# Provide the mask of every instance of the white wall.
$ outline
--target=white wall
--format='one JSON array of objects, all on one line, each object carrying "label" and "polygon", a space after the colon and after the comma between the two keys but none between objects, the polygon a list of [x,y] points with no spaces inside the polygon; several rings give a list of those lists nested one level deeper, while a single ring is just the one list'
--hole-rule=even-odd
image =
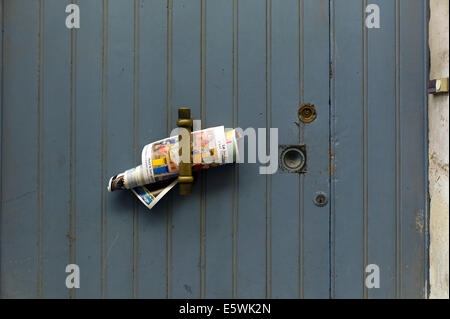
[{"label": "white wall", "polygon": [[[439,95],[430,95],[428,111],[429,121],[429,183],[431,200],[430,207],[430,281],[431,291],[430,298],[449,298],[449,93]],[[430,79],[449,77],[449,0],[430,0],[431,9],[430,34],[430,53],[431,62]]]}]

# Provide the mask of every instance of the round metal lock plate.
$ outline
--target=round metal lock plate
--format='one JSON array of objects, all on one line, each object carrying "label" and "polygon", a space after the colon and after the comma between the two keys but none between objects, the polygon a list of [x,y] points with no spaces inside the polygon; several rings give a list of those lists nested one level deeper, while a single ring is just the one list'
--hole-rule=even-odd
[{"label": "round metal lock plate", "polygon": [[282,168],[290,172],[297,172],[301,170],[305,164],[305,156],[303,152],[299,148],[293,147],[289,147],[282,152],[281,157]]},{"label": "round metal lock plate", "polygon": [[304,123],[310,123],[314,121],[317,117],[317,113],[315,108],[314,105],[309,104],[305,104],[299,107],[298,114],[299,120]]}]

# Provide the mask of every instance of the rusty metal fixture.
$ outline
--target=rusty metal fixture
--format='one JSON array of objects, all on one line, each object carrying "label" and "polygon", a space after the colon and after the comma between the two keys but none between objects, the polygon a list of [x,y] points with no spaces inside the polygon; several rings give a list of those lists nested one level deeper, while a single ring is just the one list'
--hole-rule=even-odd
[{"label": "rusty metal fixture", "polygon": [[298,116],[300,121],[304,123],[310,123],[314,121],[317,117],[316,109],[315,109],[314,105],[308,104],[304,104],[302,105],[301,105],[298,111]]},{"label": "rusty metal fixture", "polygon": [[179,135],[180,155],[185,153],[187,147],[187,154],[189,154],[189,160],[187,163],[183,162],[180,157],[178,181],[180,185],[180,195],[187,195],[192,193],[192,182],[193,184],[192,168],[191,161],[192,163],[191,136],[193,122],[191,118],[191,112],[190,108],[179,108],[178,113],[178,119],[177,126],[183,128],[187,130],[189,134],[189,138],[187,141],[182,139],[182,135]]}]

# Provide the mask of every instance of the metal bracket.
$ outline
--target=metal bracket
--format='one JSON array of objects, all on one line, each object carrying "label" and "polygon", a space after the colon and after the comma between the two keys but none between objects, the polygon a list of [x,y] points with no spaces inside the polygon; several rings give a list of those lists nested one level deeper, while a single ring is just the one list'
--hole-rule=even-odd
[{"label": "metal bracket", "polygon": [[[180,157],[179,170],[178,182],[180,185],[180,195],[187,195],[192,193],[192,184],[194,180],[192,172],[192,135],[191,137],[193,122],[191,116],[191,108],[178,108],[178,119],[177,126],[187,130],[189,134],[187,135],[189,136],[188,140],[183,140],[181,133],[179,136],[179,153]],[[186,163],[182,161],[183,156],[181,156],[186,150],[189,155],[189,161]]]},{"label": "metal bracket", "polygon": [[428,86],[428,92],[429,94],[433,94],[448,93],[449,91],[449,79],[447,78],[440,78],[442,79],[438,79],[430,80]]}]

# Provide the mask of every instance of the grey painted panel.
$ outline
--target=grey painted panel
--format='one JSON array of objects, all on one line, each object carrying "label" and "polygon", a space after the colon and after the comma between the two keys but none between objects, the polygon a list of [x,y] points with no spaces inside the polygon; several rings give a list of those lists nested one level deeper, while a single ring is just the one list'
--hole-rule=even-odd
[{"label": "grey painted panel", "polygon": [[[258,173],[258,165],[246,163],[239,165],[238,172],[237,249],[237,269],[236,296],[242,298],[263,298],[267,296],[267,283],[266,279],[268,268],[266,250],[267,246],[267,200],[268,196],[267,189],[267,177]],[[239,2],[237,22],[239,28],[237,41],[238,49],[238,88],[237,125],[242,128],[260,128],[267,127],[266,86],[266,6],[264,1],[251,0]]]},{"label": "grey painted panel", "polygon": [[[334,183],[332,213],[334,220],[334,232],[332,258],[332,272],[333,276],[332,289],[334,297],[350,298],[361,298],[363,294],[363,236],[363,205],[361,193],[363,186],[362,174],[363,170],[362,133],[363,125],[362,102],[362,83],[363,47],[362,43],[363,33],[363,25],[362,18],[363,12],[362,1],[355,0],[343,6],[341,2],[334,1],[334,32],[333,99],[333,130],[332,134],[334,146],[333,159],[333,172],[332,176]],[[346,186],[337,188],[338,182]],[[345,170],[339,168],[345,166]]]},{"label": "grey painted panel", "polygon": [[[333,112],[334,165],[333,188],[334,193],[332,250],[334,279],[332,283],[333,297],[406,298],[422,298],[426,296],[426,250],[425,246],[426,220],[425,158],[426,142],[425,116],[426,62],[426,1],[396,2],[389,3],[380,1],[382,20],[380,29],[364,29],[364,9],[368,2],[355,1],[351,7],[334,1],[334,35],[333,42],[334,72],[332,108]],[[368,264],[378,264],[381,272],[381,288],[369,290],[364,285],[365,269]]]},{"label": "grey painted panel", "polygon": [[[236,26],[234,22],[235,8],[233,1],[209,0],[203,4],[204,14],[202,20],[203,24],[202,41],[203,75],[202,104],[202,127],[212,127],[220,125],[230,128],[234,127],[235,106],[234,101],[234,84],[236,80],[234,71],[235,51],[233,50],[234,34]],[[205,227],[202,231],[203,236],[202,251],[204,258],[204,265],[202,283],[204,292],[202,297],[211,298],[225,298],[233,296],[234,292],[235,261],[233,256],[234,252],[234,210],[236,191],[234,186],[235,170],[230,164],[224,167],[219,167],[204,173],[204,218],[202,223]]]},{"label": "grey painted panel", "polygon": [[[105,63],[107,70],[104,111],[103,113],[105,122],[104,159],[105,185],[109,177],[133,166],[135,162],[133,144],[133,138],[135,130],[133,114],[133,50],[134,10],[132,2],[116,0],[110,0],[105,8],[108,23],[106,23],[107,41],[105,47],[107,58]],[[117,297],[122,298],[132,297],[133,286],[132,277],[133,264],[132,253],[133,249],[132,242],[133,228],[132,217],[136,206],[131,193],[118,193],[118,197],[107,193],[104,221],[103,257],[104,284],[105,297],[113,298]],[[120,126],[120,131],[115,128]],[[121,20],[120,24],[115,22]]]},{"label": "grey painted panel", "polygon": [[[201,97],[200,90],[201,84],[200,47],[201,31],[201,1],[174,1],[170,4],[172,8],[170,27],[170,43],[171,51],[169,56],[171,65],[170,72],[170,111],[172,128],[176,126],[178,106],[187,106],[192,108],[191,112],[193,118],[199,118],[201,113],[200,105]],[[201,208],[202,204],[201,191],[201,182],[197,176],[192,195],[188,196],[180,196],[177,187],[171,195],[172,199],[170,214],[170,253],[169,276],[169,297],[178,298],[199,298],[203,288],[199,283],[202,276],[201,261]]]},{"label": "grey painted panel", "polygon": [[[39,259],[40,243],[37,237],[37,232],[40,228],[39,219],[40,210],[37,205],[40,195],[38,163],[39,142],[37,133],[40,114],[38,88],[39,71],[38,64],[39,45],[38,40],[39,11],[37,3],[25,0],[19,1],[5,1],[3,15],[5,29],[3,47],[3,63],[2,130],[1,171],[2,181],[1,229],[0,233],[1,247],[0,251],[1,271],[1,297],[18,298],[32,298],[40,293]],[[23,23],[19,24],[16,22],[23,19]]]},{"label": "grey painted panel", "polygon": [[[286,145],[299,145],[299,131],[297,113],[299,104],[300,90],[299,80],[301,72],[299,60],[299,48],[301,44],[301,36],[299,27],[301,3],[296,0],[283,2],[272,1],[270,14],[269,35],[269,76],[269,97],[271,120],[269,126],[279,128],[279,143]],[[276,174],[271,177],[270,189],[271,195],[270,217],[271,235],[270,247],[271,251],[271,292],[270,296],[274,298],[290,298],[301,297],[300,290],[301,285],[300,242],[300,180],[297,174]],[[305,11],[302,16],[308,15]]]},{"label": "grey painted panel", "polygon": [[400,25],[399,35],[400,39],[399,48],[399,144],[400,157],[399,170],[399,199],[400,205],[399,254],[400,258],[399,263],[400,277],[399,288],[399,298],[422,298],[426,296],[426,251],[425,247],[427,228],[427,201],[425,196],[428,192],[426,188],[426,166],[427,132],[426,124],[427,114],[426,109],[427,67],[428,63],[426,59],[427,41],[427,10],[426,1],[417,0],[406,3],[400,1],[398,10]]},{"label": "grey painted panel", "polygon": [[[82,13],[82,28],[71,31],[64,27],[66,0],[5,1],[4,13],[2,128],[1,259],[1,295],[8,297],[158,297],[286,297],[290,298],[333,297],[425,297],[426,234],[425,165],[426,1],[375,1],[382,9],[382,29],[365,31],[363,24],[366,1],[261,1],[232,1],[78,0]],[[193,195],[180,197],[177,187],[149,213],[129,192],[106,193],[107,178],[138,163],[143,145],[167,136],[176,124],[178,106],[192,106],[193,117],[203,120],[203,126],[278,127],[280,144],[307,144],[308,173],[301,176],[288,174],[258,175],[258,163],[217,168],[197,175]],[[381,290],[364,290],[364,267],[371,262],[381,266]],[[65,264],[76,262],[81,268],[81,288],[73,292],[65,289]],[[314,103],[319,116],[312,124],[295,124],[300,103]],[[330,206],[319,208],[312,203],[318,189],[330,194]],[[334,77],[330,80],[330,58]]]},{"label": "grey painted panel", "polygon": [[[382,289],[370,289],[367,294],[371,298],[395,298],[395,254],[386,254],[395,251],[395,195],[396,167],[395,140],[396,116],[385,116],[389,114],[395,114],[396,105],[395,50],[396,9],[395,2],[377,2],[383,15],[383,27],[377,32],[368,31],[366,37],[367,46],[366,53],[367,62],[366,73],[366,109],[368,122],[366,142],[367,146],[367,188],[369,193],[366,206],[367,210],[367,264],[376,264],[380,266],[381,272],[380,281],[384,283]],[[379,68],[382,64],[385,68]]]},{"label": "grey painted panel", "polygon": [[[330,164],[329,143],[329,1],[319,0],[321,1],[305,1],[302,6],[304,13],[301,26],[303,30],[302,49],[303,56],[301,85],[302,89],[301,102],[315,104],[318,115],[316,120],[309,125],[303,125],[301,129],[300,142],[306,144],[308,159],[308,173],[303,177],[301,193],[302,219],[302,298],[329,298],[329,206],[321,207],[314,205],[313,200],[317,191],[322,191],[329,194],[329,168]],[[308,27],[314,24],[314,28]]]},{"label": "grey painted panel", "polygon": [[80,267],[81,286],[74,293],[74,297],[81,298],[94,298],[102,296],[101,280],[102,276],[101,257],[101,230],[102,196],[106,191],[102,175],[102,69],[103,61],[102,46],[103,42],[102,29],[103,13],[101,1],[82,0],[77,2],[83,10],[82,28],[73,32],[72,39],[72,48],[75,53],[72,57],[73,65],[72,78],[73,84],[72,141],[73,148],[72,153],[73,165],[72,180],[72,206],[73,224],[71,234],[75,239],[73,244],[72,261]]},{"label": "grey painted panel", "polygon": [[65,3],[57,0],[42,2],[41,65],[41,143],[42,161],[41,165],[42,219],[42,260],[41,264],[42,282],[42,297],[47,298],[66,297],[69,292],[65,286],[65,267],[70,262],[68,241],[70,210],[70,171],[72,163],[70,158],[71,96],[70,51],[70,31],[66,28],[59,28],[58,13],[65,11]]},{"label": "grey painted panel", "polygon": [[[167,48],[166,44],[167,30],[167,9],[163,1],[144,0],[137,3],[136,44],[137,55],[135,60],[136,76],[136,99],[137,133],[135,155],[140,156],[141,148],[150,142],[166,137],[168,128],[167,103]],[[135,270],[136,296],[140,298],[165,298],[167,293],[167,264],[166,260],[167,254],[167,200],[159,202],[151,212],[138,203],[135,218]]]}]

